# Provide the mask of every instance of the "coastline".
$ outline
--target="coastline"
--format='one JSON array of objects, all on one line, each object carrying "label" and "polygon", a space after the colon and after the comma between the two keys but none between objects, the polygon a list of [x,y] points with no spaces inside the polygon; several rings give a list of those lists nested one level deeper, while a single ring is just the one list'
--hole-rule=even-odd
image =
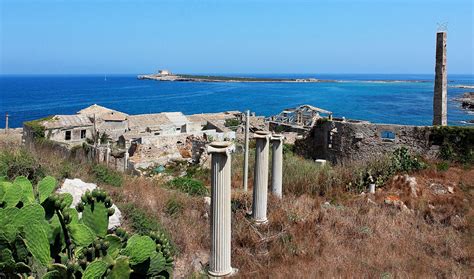
[{"label": "coastline", "polygon": [[219,76],[203,75],[174,74],[169,74],[165,75],[161,74],[146,74],[142,75],[137,75],[137,79],[142,80],[168,81],[175,82],[215,82],[238,83],[310,83],[347,83],[351,82],[366,83],[429,83],[429,80],[391,80],[387,79],[379,80],[348,80],[330,79],[308,78],[267,78],[245,77]]}]

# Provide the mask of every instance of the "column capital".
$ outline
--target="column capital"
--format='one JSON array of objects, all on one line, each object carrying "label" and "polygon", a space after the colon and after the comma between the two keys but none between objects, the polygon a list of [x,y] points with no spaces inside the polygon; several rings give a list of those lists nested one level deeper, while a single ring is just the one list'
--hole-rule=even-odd
[{"label": "column capital", "polygon": [[279,141],[283,142],[285,138],[282,134],[272,134],[271,139],[271,141]]},{"label": "column capital", "polygon": [[264,139],[269,140],[271,137],[271,133],[268,131],[256,131],[254,134],[254,138],[259,139]]},{"label": "column capital", "polygon": [[235,146],[232,142],[228,141],[219,141],[221,142],[216,141],[210,143],[207,149],[207,151],[209,154],[216,153],[224,153],[227,155],[235,151]]}]

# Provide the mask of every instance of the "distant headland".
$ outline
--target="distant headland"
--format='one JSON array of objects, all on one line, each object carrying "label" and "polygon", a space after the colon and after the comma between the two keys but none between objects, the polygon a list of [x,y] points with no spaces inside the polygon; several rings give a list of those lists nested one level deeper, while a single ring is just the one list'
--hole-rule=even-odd
[{"label": "distant headland", "polygon": [[208,75],[175,74],[168,70],[159,70],[158,73],[141,75],[136,76],[141,80],[169,81],[182,82],[255,82],[253,83],[261,82],[270,83],[268,82],[283,83],[328,83],[351,82],[387,83],[393,83],[406,82],[410,83],[429,82],[428,80],[362,80],[358,81],[350,80],[321,79],[315,78],[281,78],[259,77],[244,77],[230,76]]},{"label": "distant headland", "polygon": [[335,80],[324,80],[313,78],[267,78],[245,77],[218,76],[204,75],[175,74],[174,74],[167,70],[159,70],[157,74],[139,75],[136,77],[139,79],[144,79],[162,81],[170,81],[193,82],[310,82],[314,83],[319,82],[338,82]]}]

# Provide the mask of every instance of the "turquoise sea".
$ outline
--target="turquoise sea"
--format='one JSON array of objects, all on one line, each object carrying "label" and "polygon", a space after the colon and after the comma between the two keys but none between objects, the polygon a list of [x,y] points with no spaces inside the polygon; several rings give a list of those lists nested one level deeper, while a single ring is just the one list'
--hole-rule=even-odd
[{"label": "turquoise sea", "polygon": [[[154,113],[169,111],[180,111],[186,114],[250,109],[260,115],[270,116],[278,113],[285,108],[308,104],[332,111],[336,117],[359,119],[380,123],[423,125],[430,125],[432,120],[433,75],[324,74],[304,75],[241,75],[234,74],[231,76],[307,78],[313,78],[338,80],[342,82],[314,83],[234,83],[200,82],[162,82],[136,79],[136,75],[107,75],[106,81],[103,75],[87,75],[75,76],[71,75],[51,76],[0,76],[0,127],[4,127],[3,114],[8,111],[11,127],[20,127],[22,122],[56,114],[74,114],[79,110],[95,103],[131,114]],[[452,99],[474,89],[464,89],[452,87],[458,85],[474,85],[474,75],[450,75],[448,93],[448,125],[467,125],[465,121],[473,120],[474,116],[461,109],[459,104]],[[393,79],[400,82],[385,82]]]}]

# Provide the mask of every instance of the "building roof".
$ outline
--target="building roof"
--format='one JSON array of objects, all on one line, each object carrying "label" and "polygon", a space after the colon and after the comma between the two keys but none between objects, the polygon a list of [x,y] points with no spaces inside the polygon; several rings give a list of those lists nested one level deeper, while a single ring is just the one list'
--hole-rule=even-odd
[{"label": "building roof", "polygon": [[46,129],[71,128],[78,127],[83,127],[92,126],[93,124],[91,120],[85,115],[56,115],[50,119],[43,121],[42,124]]},{"label": "building roof", "polygon": [[99,119],[106,121],[123,121],[127,119],[128,115],[124,113],[114,110],[95,104],[76,112],[79,114],[84,115],[91,117],[95,116],[98,120]]},{"label": "building roof", "polygon": [[163,113],[173,125],[177,126],[181,126],[184,125],[190,121],[180,112],[166,112],[164,113]]},{"label": "building roof", "polygon": [[130,130],[134,130],[142,128],[147,128],[158,127],[164,125],[171,125],[172,123],[167,116],[163,113],[157,113],[155,114],[147,114],[133,115],[129,116],[129,126]]},{"label": "building roof", "polygon": [[302,105],[296,108],[290,109],[288,109],[284,110],[288,112],[302,110],[304,109],[314,111],[319,113],[328,114],[332,114],[332,112],[319,108],[315,107],[311,105],[309,105],[305,104],[307,105]]},{"label": "building roof", "polygon": [[226,111],[228,112],[216,113],[210,113],[198,114],[188,115],[187,117],[190,122],[200,122],[204,124],[210,121],[220,121],[218,120],[224,121],[227,119],[235,118],[237,114],[241,113],[237,111]]}]

